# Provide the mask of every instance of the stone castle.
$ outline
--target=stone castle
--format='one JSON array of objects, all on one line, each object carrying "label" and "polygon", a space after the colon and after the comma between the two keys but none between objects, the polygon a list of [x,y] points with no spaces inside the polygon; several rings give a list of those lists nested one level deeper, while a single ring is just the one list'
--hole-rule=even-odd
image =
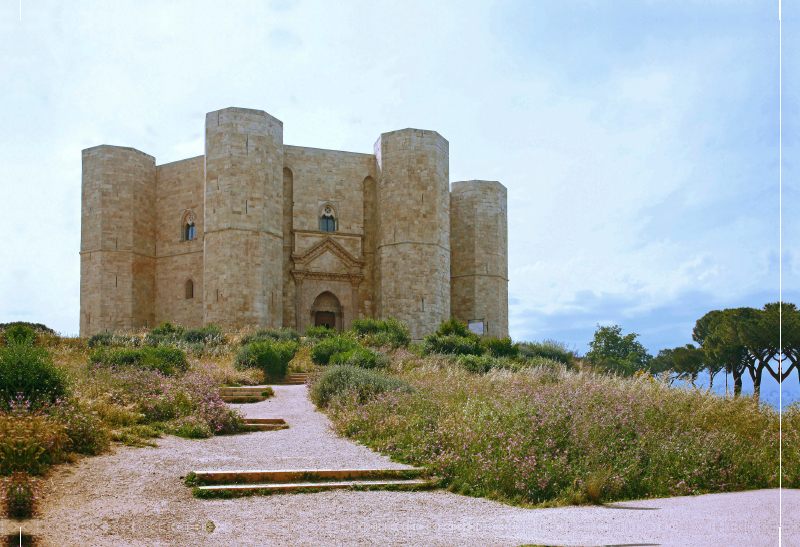
[{"label": "stone castle", "polygon": [[481,334],[500,337],[508,335],[507,256],[507,191],[501,183],[485,181],[449,182],[449,142],[433,130],[405,129],[382,134],[369,154],[298,147],[283,144],[283,123],[261,110],[229,108],[206,114],[205,155],[161,165],[153,157],[132,148],[103,145],[82,151],[81,312],[80,335],[153,326],[165,320],[191,328],[213,323],[227,328],[244,326],[291,327],[303,332],[307,326],[324,324],[341,331],[357,318],[397,318],[409,324],[412,338],[419,339],[435,330],[441,321],[454,316]]}]

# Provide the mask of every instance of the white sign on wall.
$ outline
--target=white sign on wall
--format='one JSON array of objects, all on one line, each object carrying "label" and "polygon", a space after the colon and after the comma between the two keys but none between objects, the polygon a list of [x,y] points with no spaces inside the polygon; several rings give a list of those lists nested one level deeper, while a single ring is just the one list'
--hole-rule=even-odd
[{"label": "white sign on wall", "polygon": [[484,335],[484,320],[470,320],[468,323],[469,330],[476,334],[480,335]]}]

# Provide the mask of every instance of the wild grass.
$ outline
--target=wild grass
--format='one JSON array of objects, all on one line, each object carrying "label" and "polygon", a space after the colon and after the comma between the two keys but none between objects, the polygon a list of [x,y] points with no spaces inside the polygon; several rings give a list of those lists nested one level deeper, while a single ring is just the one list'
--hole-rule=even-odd
[{"label": "wild grass", "polygon": [[[607,501],[778,487],[778,413],[750,397],[724,398],[697,389],[673,388],[644,374],[630,379],[569,369],[557,362],[513,371],[494,369],[480,376],[443,359],[422,359],[397,351],[392,360],[396,378],[409,383],[412,390],[374,392],[368,399],[347,396],[331,397],[326,408],[336,430],[402,462],[425,467],[441,479],[441,484],[455,491],[525,504],[563,504]],[[798,408],[784,414],[784,487],[800,487],[800,457],[789,461],[785,456],[798,454]]]}]

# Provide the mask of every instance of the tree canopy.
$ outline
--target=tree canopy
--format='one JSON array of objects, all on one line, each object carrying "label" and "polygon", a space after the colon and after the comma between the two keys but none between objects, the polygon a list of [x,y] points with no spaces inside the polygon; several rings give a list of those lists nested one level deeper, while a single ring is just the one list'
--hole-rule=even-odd
[{"label": "tree canopy", "polygon": [[636,338],[639,334],[631,333],[623,336],[621,328],[617,325],[604,327],[599,325],[593,340],[590,344],[591,349],[586,355],[591,362],[613,372],[630,375],[637,371],[647,370],[653,358]]}]

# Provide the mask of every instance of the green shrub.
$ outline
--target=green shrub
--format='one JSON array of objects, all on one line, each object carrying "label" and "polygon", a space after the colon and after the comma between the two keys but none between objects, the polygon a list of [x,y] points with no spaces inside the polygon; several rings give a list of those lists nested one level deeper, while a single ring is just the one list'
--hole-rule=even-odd
[{"label": "green shrub", "polygon": [[457,335],[455,336],[466,337],[475,336],[475,334],[470,331],[465,323],[461,322],[454,318],[448,319],[450,320],[442,321],[435,334],[440,336]]},{"label": "green shrub", "polygon": [[368,318],[354,320],[351,325],[351,330],[362,339],[364,344],[377,347],[407,347],[410,342],[410,333],[407,325],[399,320],[393,318],[389,318],[385,321]]},{"label": "green shrub", "polygon": [[498,358],[503,357],[514,359],[519,356],[519,344],[514,344],[510,337],[507,336],[503,338],[491,337],[483,338],[480,342],[481,346],[493,356]]},{"label": "green shrub", "polygon": [[546,340],[542,342],[523,342],[518,344],[520,357],[527,359],[537,357],[541,357],[562,363],[569,366],[574,363],[574,354],[566,349],[566,344],[551,340]]},{"label": "green shrub", "polygon": [[318,365],[327,365],[334,354],[347,352],[360,346],[356,341],[349,338],[337,336],[339,337],[325,338],[315,345],[311,351],[311,358],[314,363]]},{"label": "green shrub", "polygon": [[103,366],[131,366],[156,370],[168,375],[178,372],[185,372],[188,368],[188,363],[185,352],[180,348],[164,346],[148,347],[138,349],[132,348],[121,348],[113,350],[108,350],[102,347],[97,349],[90,354],[89,359],[92,363],[97,363]]},{"label": "green shrub", "polygon": [[430,354],[434,353],[443,354],[472,355],[482,355],[484,350],[477,335],[470,332],[471,336],[463,337],[456,334],[441,335],[439,334],[428,335],[423,341],[421,345],[421,349],[424,354]]},{"label": "green shrub", "polygon": [[250,345],[245,345],[238,350],[234,360],[234,365],[237,370],[243,370],[255,367],[255,361],[253,355],[252,350]]},{"label": "green shrub", "polygon": [[[133,335],[119,334],[105,332],[95,334],[90,337],[87,344],[89,348],[92,348],[102,346],[125,346],[138,347],[141,343],[141,339],[137,336]],[[155,346],[159,343],[150,343],[148,337],[152,336],[149,332],[145,337],[145,344]],[[160,338],[164,338],[162,335]]]},{"label": "green shrub", "polygon": [[33,345],[36,341],[38,337],[34,329],[26,325],[14,325],[6,328],[4,331],[5,340],[8,345],[23,345],[21,344]]},{"label": "green shrub", "polygon": [[498,358],[494,357],[491,355],[481,355],[481,356],[466,354],[461,354],[455,360],[455,362],[462,367],[471,372],[482,374],[485,373],[494,368],[501,368],[501,363]]},{"label": "green shrub", "polygon": [[167,425],[168,432],[180,437],[192,439],[211,438],[214,434],[208,424],[204,421],[193,416],[189,415],[177,419]]},{"label": "green shrub", "polygon": [[190,343],[203,343],[207,345],[223,345],[228,342],[221,328],[216,325],[210,324],[202,328],[189,330],[185,331],[182,336],[183,340]]},{"label": "green shrub", "polygon": [[51,356],[46,350],[23,344],[17,344],[0,348],[0,407],[9,408],[13,400],[18,397],[22,397],[34,408],[66,398],[69,393],[69,385],[67,377],[60,368],[56,367]]},{"label": "green shrub", "polygon": [[63,426],[63,431],[67,438],[64,449],[81,454],[97,455],[109,446],[109,435],[97,415],[86,408],[78,400],[72,400],[69,405],[59,405],[48,410],[51,416],[57,419]]},{"label": "green shrub", "polygon": [[54,418],[40,411],[16,410],[0,413],[0,476],[22,471],[36,475],[43,473],[51,465],[64,461],[65,449],[69,442],[64,430],[64,425]]},{"label": "green shrub", "polygon": [[179,336],[183,335],[185,331],[184,327],[173,325],[169,322],[164,322],[150,330],[150,333],[154,335],[167,336]]},{"label": "green shrub", "polygon": [[411,386],[403,381],[379,372],[348,366],[332,366],[326,370],[312,387],[310,391],[310,399],[318,408],[327,407],[331,401],[339,397],[355,395],[360,405],[366,402],[375,395],[387,391],[401,390],[405,392],[411,392]]},{"label": "green shrub", "polygon": [[5,330],[11,327],[20,326],[24,326],[29,328],[33,330],[38,333],[49,334],[53,335],[57,334],[54,330],[42,324],[19,321],[14,322],[6,323],[0,323],[0,330]]},{"label": "green shrub", "polygon": [[[16,520],[29,519],[35,515],[38,498],[38,488],[35,479],[24,472],[16,472],[3,481],[5,516]],[[12,539],[8,545],[14,544]]]},{"label": "green shrub", "polygon": [[97,333],[91,336],[88,341],[88,347],[93,348],[99,346],[110,346],[112,343],[113,333],[105,332]]},{"label": "green shrub", "polygon": [[346,352],[334,354],[329,361],[329,365],[346,365],[366,369],[387,368],[389,365],[389,359],[385,354],[379,353],[367,348],[359,347]]},{"label": "green shrub", "polygon": [[336,330],[332,329],[326,327],[321,325],[317,326],[308,325],[306,329],[306,336],[310,338],[321,339],[336,337],[338,334]]},{"label": "green shrub", "polygon": [[246,334],[241,338],[240,343],[242,346],[256,342],[269,341],[275,341],[284,342],[289,341],[300,342],[300,335],[296,330],[289,328],[283,328],[279,329],[262,329],[258,330],[253,333]]},{"label": "green shrub", "polygon": [[265,376],[280,377],[285,376],[288,371],[288,366],[299,348],[299,344],[293,341],[285,342],[275,342],[265,341],[251,344],[250,349],[254,366],[262,370]]}]

